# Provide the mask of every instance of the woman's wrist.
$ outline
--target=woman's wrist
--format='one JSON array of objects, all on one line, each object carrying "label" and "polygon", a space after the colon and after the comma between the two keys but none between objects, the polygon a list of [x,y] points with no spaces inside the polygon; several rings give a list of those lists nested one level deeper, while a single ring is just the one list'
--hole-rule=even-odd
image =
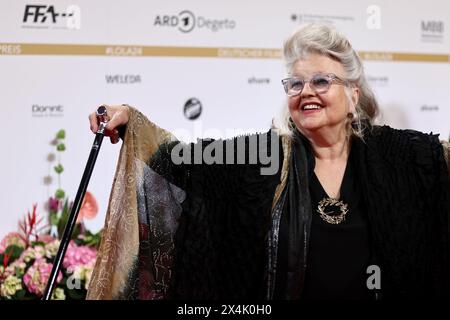
[{"label": "woman's wrist", "polygon": [[127,130],[128,124],[130,120],[132,109],[132,107],[128,104],[121,104],[122,107],[126,109],[125,113],[127,114],[127,124],[119,126],[117,129],[119,134],[119,136],[124,142],[126,132]]}]

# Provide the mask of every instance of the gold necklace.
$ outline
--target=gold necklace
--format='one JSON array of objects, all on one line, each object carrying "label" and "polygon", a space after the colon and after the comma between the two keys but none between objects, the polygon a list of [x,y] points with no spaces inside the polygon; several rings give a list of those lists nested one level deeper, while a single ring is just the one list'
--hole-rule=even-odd
[{"label": "gold necklace", "polygon": [[[346,215],[348,211],[348,205],[344,203],[344,202],[334,198],[330,198],[326,197],[328,198],[324,198],[319,202],[318,206],[317,211],[322,219],[326,222],[330,224],[339,224],[345,220]],[[326,207],[339,207],[340,209],[340,214],[335,215],[331,215],[328,213],[333,213],[333,211],[329,212],[325,212]]]}]

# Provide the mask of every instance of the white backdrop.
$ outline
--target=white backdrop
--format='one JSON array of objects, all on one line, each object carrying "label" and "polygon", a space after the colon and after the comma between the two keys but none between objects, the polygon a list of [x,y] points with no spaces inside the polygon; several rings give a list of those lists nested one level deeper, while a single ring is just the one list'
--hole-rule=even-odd
[{"label": "white backdrop", "polygon": [[[378,97],[383,113],[380,121],[399,128],[409,128],[440,133],[442,139],[448,139],[450,131],[450,56],[450,4],[449,0],[407,1],[332,0],[312,1],[287,0],[277,1],[217,1],[213,0],[177,1],[136,0],[120,1],[55,0],[47,1],[0,0],[0,101],[2,128],[0,167],[0,237],[17,228],[17,221],[34,203],[38,203],[38,211],[43,217],[46,213],[43,205],[56,188],[56,183],[46,186],[43,178],[52,172],[52,165],[45,158],[55,148],[49,144],[58,129],[65,129],[67,150],[63,153],[62,164],[66,167],[62,177],[62,186],[73,200],[94,138],[88,127],[87,115],[100,104],[128,103],[137,107],[157,124],[190,140],[200,136],[231,136],[235,130],[253,131],[266,130],[286,100],[279,80],[286,75],[279,55],[283,41],[299,24],[313,21],[331,23],[347,35],[364,60],[367,75]],[[88,188],[99,201],[99,214],[96,219],[88,222],[88,227],[97,230],[102,226],[120,145],[112,145],[105,140]],[[185,117],[184,105],[191,98],[199,99],[203,111],[195,121]]]}]

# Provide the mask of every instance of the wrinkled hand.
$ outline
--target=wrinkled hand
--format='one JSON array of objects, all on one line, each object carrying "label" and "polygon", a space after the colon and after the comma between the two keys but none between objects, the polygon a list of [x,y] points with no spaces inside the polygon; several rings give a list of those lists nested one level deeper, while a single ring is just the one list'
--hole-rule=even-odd
[{"label": "wrinkled hand", "polygon": [[[110,137],[112,143],[117,143],[118,141],[113,138],[118,129],[118,127],[123,126],[127,124],[129,120],[129,107],[126,105],[114,105],[116,106],[102,105],[106,107],[107,113],[109,120],[105,128],[105,135]],[[90,130],[95,134],[97,133],[99,126],[99,121],[95,110],[93,113],[89,114]]]}]

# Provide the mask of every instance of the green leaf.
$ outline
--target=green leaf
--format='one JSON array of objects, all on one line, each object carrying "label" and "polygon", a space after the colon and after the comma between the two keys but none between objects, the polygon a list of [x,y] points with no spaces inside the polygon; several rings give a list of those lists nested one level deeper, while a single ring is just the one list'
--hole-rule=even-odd
[{"label": "green leaf", "polygon": [[65,151],[66,148],[64,143],[59,143],[57,146],[57,151],[61,151],[59,152]]},{"label": "green leaf", "polygon": [[49,215],[49,219],[50,225],[57,225],[59,220],[56,212],[51,212]]},{"label": "green leaf", "polygon": [[63,209],[61,213],[61,216],[59,220],[57,228],[58,230],[58,234],[59,238],[61,238],[68,220],[69,214],[69,208],[68,199],[66,199],[64,204]]},{"label": "green leaf", "polygon": [[20,267],[16,266],[15,269],[15,276],[22,279],[23,277],[23,276],[27,270],[26,271],[26,267],[25,270],[22,270]]},{"label": "green leaf", "polygon": [[15,295],[14,295],[16,299],[23,299],[25,297],[26,291],[27,290],[23,289],[18,291],[17,291]]},{"label": "green leaf", "polygon": [[28,300],[26,301],[34,300],[38,300],[39,298],[36,294],[28,292],[27,290],[24,290],[25,292],[23,296],[21,296],[20,300]]},{"label": "green leaf", "polygon": [[83,289],[77,290],[75,289],[71,290],[67,289],[66,291],[68,299],[79,300],[84,300],[86,296],[87,292],[87,291]]},{"label": "green leaf", "polygon": [[[66,199],[57,227],[58,231],[58,235],[60,239],[61,238],[69,218],[71,209],[69,206],[68,199]],[[81,226],[80,224],[76,224],[73,230],[71,237],[71,239],[75,239],[77,238],[81,231]]]},{"label": "green leaf", "polygon": [[45,247],[45,242],[41,241],[34,241],[32,243],[31,241],[31,245],[34,246],[32,247],[39,246]]},{"label": "green leaf", "polygon": [[9,262],[9,264],[20,257],[20,256],[24,250],[25,249],[21,247],[16,245],[9,245],[6,249],[4,253],[8,255],[10,255]]},{"label": "green leaf", "polygon": [[72,240],[76,240],[81,232],[81,226],[80,224],[76,224],[73,230],[73,232],[71,238]]},{"label": "green leaf", "polygon": [[65,131],[66,130],[62,129],[58,131],[56,135],[56,138],[59,139],[65,139]]},{"label": "green leaf", "polygon": [[99,244],[101,240],[101,233],[99,232],[95,234],[93,234],[88,231],[85,233],[87,234],[84,239],[83,241],[83,245],[94,247],[98,247]]},{"label": "green leaf", "polygon": [[60,164],[58,164],[58,165],[54,167],[54,169],[57,174],[61,174],[64,170],[64,167]]},{"label": "green leaf", "polygon": [[[63,189],[57,189],[55,193],[55,197],[58,199],[63,199],[65,197],[65,193]],[[66,201],[67,203],[67,200]]]}]

